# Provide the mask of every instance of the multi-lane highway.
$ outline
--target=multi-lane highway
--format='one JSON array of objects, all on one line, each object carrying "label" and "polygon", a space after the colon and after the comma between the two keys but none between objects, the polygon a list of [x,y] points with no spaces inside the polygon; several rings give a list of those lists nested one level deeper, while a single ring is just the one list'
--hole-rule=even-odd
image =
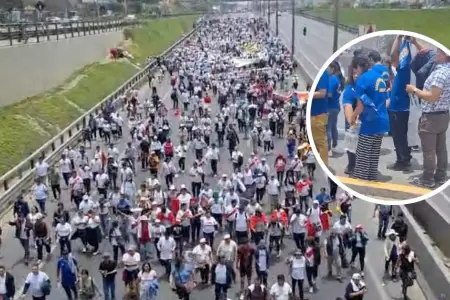
[{"label": "multi-lane highway", "polygon": [[[389,300],[400,296],[400,284],[382,280],[384,260],[383,242],[376,239],[377,227],[377,221],[372,219],[373,205],[363,201],[355,201],[353,208],[353,224],[362,224],[370,237],[370,245],[367,249],[365,279],[369,292],[363,299],[368,300]],[[21,261],[22,253],[18,241],[14,239],[12,228],[3,227],[3,241],[1,250],[2,262],[16,278],[16,284],[19,292],[29,268],[25,267]],[[326,274],[325,261],[320,270],[319,293],[307,296],[310,300],[333,299],[344,294],[345,284],[323,278]],[[88,269],[98,284],[102,282],[97,270],[100,262],[100,256],[92,257],[75,251],[75,254],[83,268]],[[56,259],[60,250],[56,248],[52,258],[46,261],[43,270],[51,277],[52,281],[56,282]],[[283,260],[272,263],[269,282],[273,283],[277,274],[282,273],[287,274],[287,269]],[[228,151],[223,150],[219,168],[222,172],[230,174],[231,170]],[[177,131],[179,119],[170,110],[169,119],[173,133],[172,137],[176,145],[178,142]],[[159,87],[159,92],[168,107],[171,106],[169,96],[170,89],[166,82]],[[315,190],[328,186],[326,178],[319,169],[315,182]],[[211,300],[212,288],[193,291],[193,296]],[[161,282],[160,297],[164,298],[168,297],[175,298],[166,282]],[[411,300],[424,300],[425,298],[421,290],[414,286],[410,293]],[[65,299],[64,292],[55,286],[48,300]],[[239,147],[246,157],[250,156],[251,147],[243,138]],[[281,139],[275,139],[275,153],[285,152],[285,141]],[[149,174],[138,170],[136,180],[137,184],[146,180]],[[122,152],[129,136],[125,129],[125,137],[115,145]],[[181,174],[176,180],[176,185],[190,183],[189,177]],[[284,252],[284,258],[294,247],[293,243],[288,240]],[[111,252],[111,248],[106,240],[101,247],[101,252]],[[353,270],[344,270],[344,283],[348,282]],[[229,298],[237,299],[236,294],[238,285],[234,285],[234,288],[230,291]],[[142,98],[149,94],[149,90],[146,85],[139,92]],[[64,190],[62,200],[70,208],[68,193]],[[123,283],[118,283],[117,288],[118,296],[124,293]],[[49,203],[49,216],[51,216],[56,207],[55,203]],[[195,160],[191,152],[187,159],[187,168]],[[208,177],[207,181],[213,185],[217,182],[217,178]],[[155,261],[154,266],[158,273],[162,273],[162,269]],[[267,158],[269,165],[273,165],[273,154]],[[213,114],[217,113],[217,106],[213,100]],[[301,80],[300,89],[305,88],[305,80]],[[78,250],[80,245],[75,241],[74,249]],[[116,281],[120,281],[119,274]],[[31,255],[36,256],[33,250]]]}]

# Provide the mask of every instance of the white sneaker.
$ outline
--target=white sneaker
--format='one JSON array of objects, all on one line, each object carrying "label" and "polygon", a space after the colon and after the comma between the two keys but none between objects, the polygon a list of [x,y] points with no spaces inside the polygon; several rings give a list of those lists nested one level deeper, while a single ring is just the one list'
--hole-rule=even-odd
[{"label": "white sneaker", "polygon": [[328,156],[331,157],[333,156],[333,153],[330,149],[328,152]]},{"label": "white sneaker", "polygon": [[313,287],[309,287],[309,293],[313,293],[314,292],[314,288]]}]

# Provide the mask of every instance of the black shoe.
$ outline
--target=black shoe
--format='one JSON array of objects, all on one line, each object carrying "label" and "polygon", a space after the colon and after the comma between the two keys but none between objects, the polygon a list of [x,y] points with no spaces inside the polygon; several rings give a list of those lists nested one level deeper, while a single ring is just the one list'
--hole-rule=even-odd
[{"label": "black shoe", "polygon": [[387,166],[387,169],[397,171],[403,171],[408,170],[411,164],[409,162],[407,163],[403,163],[397,162],[393,164]]}]

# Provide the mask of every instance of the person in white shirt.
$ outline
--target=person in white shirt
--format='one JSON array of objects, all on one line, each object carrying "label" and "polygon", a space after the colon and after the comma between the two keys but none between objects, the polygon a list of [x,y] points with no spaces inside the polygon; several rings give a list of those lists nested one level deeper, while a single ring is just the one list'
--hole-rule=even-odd
[{"label": "person in white shirt", "polygon": [[212,259],[212,251],[211,247],[207,244],[206,243],[206,238],[201,238],[198,245],[193,248],[192,254],[194,255],[195,269],[199,270],[202,283],[203,284],[207,284],[208,282],[208,277],[211,265]]},{"label": "person in white shirt", "polygon": [[210,161],[210,165],[212,172],[212,176],[217,177],[218,171],[218,163],[220,159],[220,152],[215,143],[212,143],[210,148],[208,148],[205,158],[209,160]]},{"label": "person in white shirt", "polygon": [[32,266],[32,270],[27,276],[25,280],[25,284],[22,293],[21,298],[24,299],[29,291],[33,299],[41,299],[45,300],[46,294],[43,290],[43,286],[48,287],[48,292],[50,292],[50,286],[51,284],[50,279],[47,274],[39,270],[39,266],[37,263]]},{"label": "person in white shirt", "polygon": [[174,255],[176,247],[176,243],[173,237],[169,235],[170,234],[166,231],[165,230],[163,237],[159,239],[158,244],[157,242],[157,247],[160,253],[160,260],[161,264],[165,267],[165,274],[168,279],[172,271],[171,270],[172,260],[174,257]]},{"label": "person in white shirt", "polygon": [[237,205],[238,206],[239,206],[240,200],[239,196],[236,194],[233,188],[230,188],[228,192],[226,192],[224,197],[225,203],[226,206],[230,205],[233,201],[235,201]]},{"label": "person in white shirt", "polygon": [[202,183],[204,180],[204,174],[203,170],[201,166],[199,166],[197,162],[194,162],[189,172],[189,174],[191,178],[191,187],[194,198],[195,197],[199,196],[201,188]]},{"label": "person in white shirt", "polygon": [[70,224],[66,222],[65,218],[61,218],[58,224],[56,225],[55,230],[55,239],[59,242],[61,254],[66,250],[70,253],[72,252],[71,248],[71,244],[72,228]]},{"label": "person in white shirt", "polygon": [[44,158],[40,156],[39,161],[36,165],[36,173],[39,178],[40,176],[44,183],[47,183],[47,178],[49,167],[50,167],[48,163],[44,161]]},{"label": "person in white shirt", "polygon": [[265,128],[262,132],[261,135],[261,139],[263,142],[264,153],[266,154],[272,151],[272,136],[273,136],[272,132],[269,128]]},{"label": "person in white shirt", "polygon": [[61,157],[61,160],[59,161],[59,165],[61,173],[66,184],[66,186],[69,186],[69,181],[72,171],[71,163],[70,159],[66,157],[67,156],[63,154]]},{"label": "person in white shirt", "polygon": [[293,235],[293,238],[297,248],[298,249],[304,250],[305,248],[305,241],[307,230],[306,226],[307,218],[298,208],[294,208],[294,213],[291,217],[289,224],[291,231]]},{"label": "person in white shirt", "polygon": [[226,261],[230,263],[231,266],[234,266],[237,258],[237,243],[233,240],[231,238],[230,234],[226,234],[223,239],[220,243],[218,247],[217,246],[216,255],[218,257],[224,257]]},{"label": "person in white shirt", "polygon": [[83,195],[83,200],[79,205],[78,209],[84,213],[85,214],[86,214],[91,210],[93,210],[97,208],[97,203],[90,199],[91,198],[87,195]]},{"label": "person in white shirt", "polygon": [[187,206],[186,204],[180,204],[180,209],[177,213],[176,217],[176,221],[180,222],[180,223],[182,230],[182,237],[185,242],[189,242],[190,238],[190,232],[191,234],[190,226],[193,215],[191,211]]},{"label": "person in white shirt", "polygon": [[124,254],[122,258],[122,262],[124,266],[124,280],[125,286],[127,286],[138,278],[139,269],[139,265],[141,261],[141,258],[139,253],[135,251],[135,250],[134,246],[129,246],[126,253]]},{"label": "person in white shirt", "polygon": [[181,139],[180,144],[175,150],[176,155],[178,158],[178,165],[181,172],[182,173],[186,172],[185,171],[185,162],[188,150],[188,146],[185,143],[183,139],[182,141]]},{"label": "person in white shirt", "polygon": [[87,250],[86,245],[87,247],[86,233],[86,229],[88,221],[89,218],[86,216],[82,210],[79,210],[77,214],[72,218],[71,222],[75,229],[75,233],[73,235],[71,239],[73,239],[80,238],[82,242],[83,246],[82,252],[86,252]]},{"label": "person in white shirt", "polygon": [[109,181],[109,176],[101,170],[100,170],[95,179],[95,181],[98,193],[104,195],[105,198],[107,198],[107,188]]},{"label": "person in white shirt", "polygon": [[320,217],[321,213],[321,210],[318,199],[313,201],[313,206],[308,209],[306,213],[306,215],[314,226],[316,233],[316,237],[320,237],[322,234],[322,225]]},{"label": "person in white shirt", "polygon": [[205,241],[207,241],[211,247],[214,243],[214,237],[218,224],[217,220],[212,216],[210,211],[209,210],[205,212],[205,215],[200,218],[202,233],[204,237]]},{"label": "person in white shirt", "polygon": [[221,191],[229,190],[229,189],[233,187],[231,180],[230,181],[227,174],[223,174],[221,179],[219,180],[217,184],[217,188]]},{"label": "person in white shirt", "polygon": [[277,283],[276,283],[270,288],[270,292],[269,293],[271,297],[271,299],[276,300],[288,300],[293,299],[292,289],[290,285],[289,284],[285,282],[285,275],[281,274],[277,276]]},{"label": "person in white shirt", "polygon": [[299,299],[304,300],[304,284],[306,265],[306,259],[302,253],[302,250],[296,250],[293,256],[288,259],[290,274],[292,281],[292,296],[295,297],[296,286],[298,286],[299,292]]},{"label": "person in white shirt", "polygon": [[280,203],[279,199],[280,191],[280,184],[278,180],[274,177],[276,176],[272,174],[270,179],[267,184],[267,191],[269,195],[272,209],[276,208],[279,203]]}]

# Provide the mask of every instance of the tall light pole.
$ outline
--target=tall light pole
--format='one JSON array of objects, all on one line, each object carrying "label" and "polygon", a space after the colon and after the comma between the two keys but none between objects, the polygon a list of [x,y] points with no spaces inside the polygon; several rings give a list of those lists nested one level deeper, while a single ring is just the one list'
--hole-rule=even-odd
[{"label": "tall light pole", "polygon": [[268,24],[270,29],[271,17],[271,11],[270,0],[267,0],[267,4],[268,2],[267,7],[268,7],[267,10],[268,16],[267,14],[268,18]]},{"label": "tall light pole", "polygon": [[276,23],[276,36],[280,35],[279,34],[279,15],[278,17],[279,11],[279,0],[276,0],[276,15],[275,19]]},{"label": "tall light pole", "polygon": [[334,25],[333,44],[333,53],[337,51],[339,47],[338,44],[339,26],[339,0],[334,0],[335,7],[334,8]]},{"label": "tall light pole", "polygon": [[291,58],[292,62],[294,60],[295,44],[295,28],[296,24],[295,19],[295,0],[292,0],[292,12],[291,10],[292,18],[292,24],[291,41]]}]

